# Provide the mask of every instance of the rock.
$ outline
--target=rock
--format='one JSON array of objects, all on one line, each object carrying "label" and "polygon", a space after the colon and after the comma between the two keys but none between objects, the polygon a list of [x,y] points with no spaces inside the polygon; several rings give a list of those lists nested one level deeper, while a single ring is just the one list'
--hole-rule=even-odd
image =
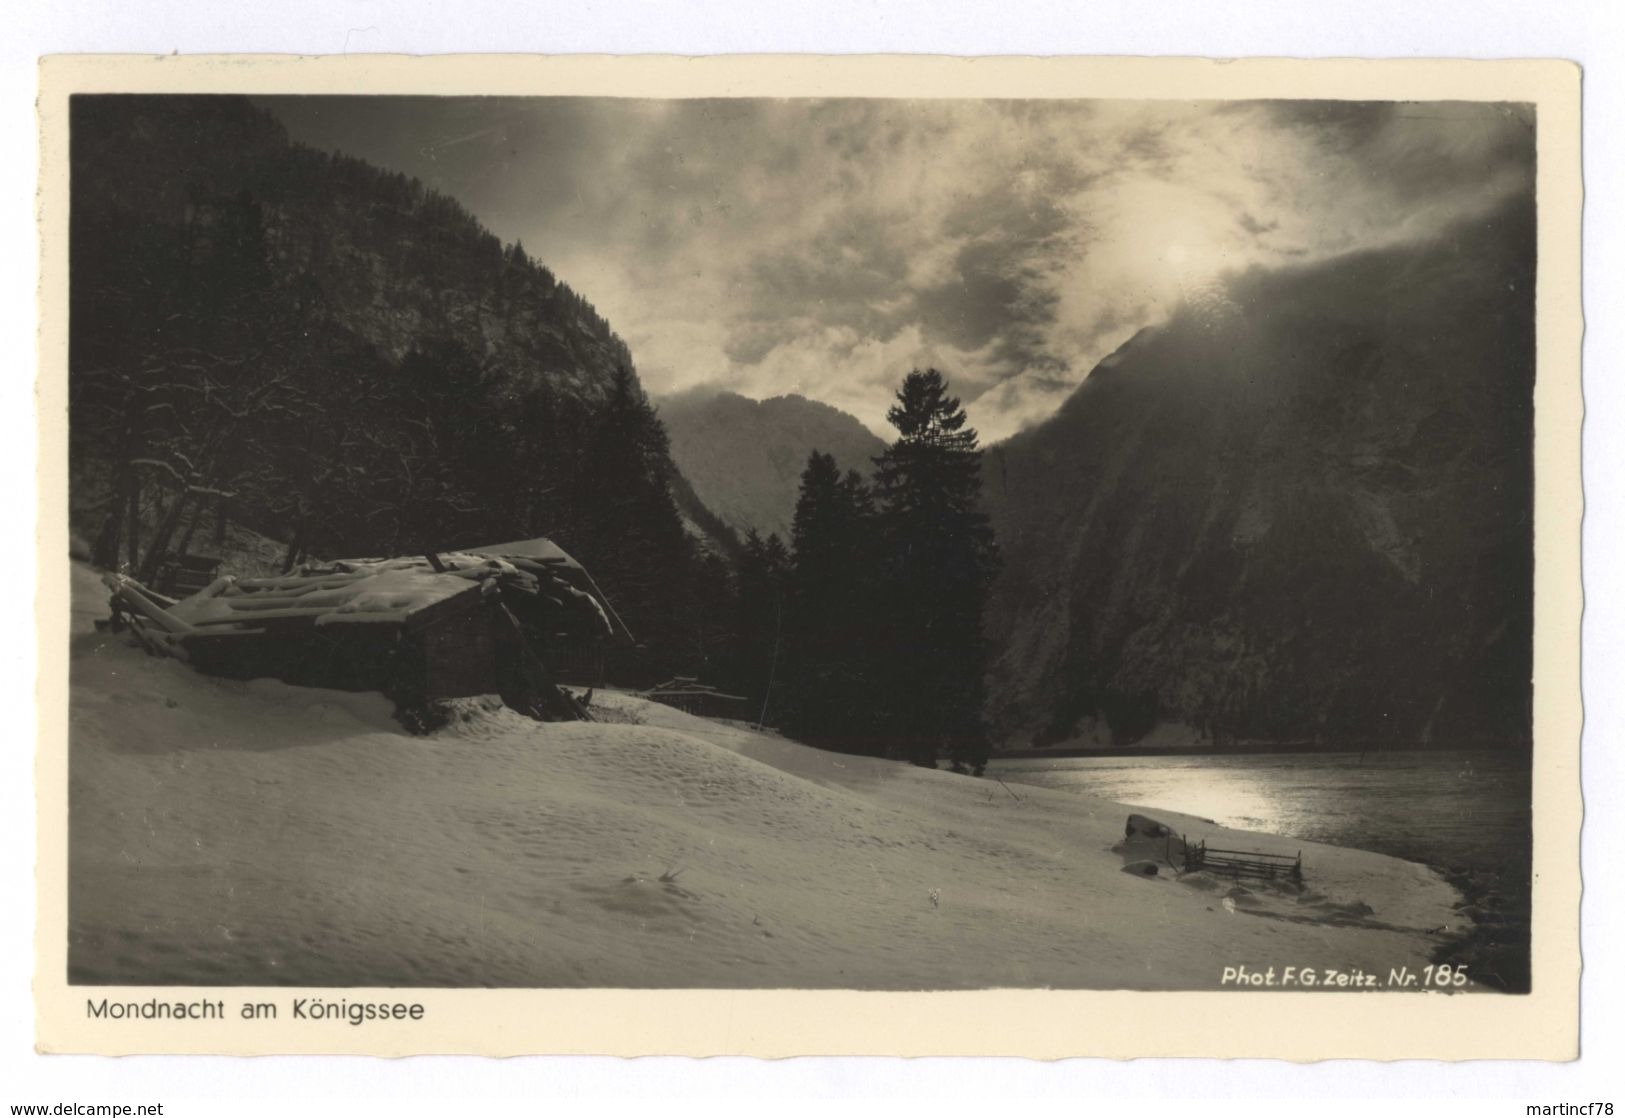
[{"label": "rock", "polygon": [[1160,871],[1159,865],[1155,862],[1148,860],[1136,860],[1125,864],[1122,868],[1122,872],[1146,877],[1157,876]]},{"label": "rock", "polygon": [[1185,843],[1168,826],[1143,815],[1131,814],[1127,820],[1124,839],[1111,848],[1125,859],[1126,866],[1165,863],[1172,868],[1181,864],[1185,856]]},{"label": "rock", "polygon": [[1170,836],[1174,833],[1170,827],[1155,820],[1139,814],[1129,814],[1125,831],[1125,838],[1131,840],[1138,837],[1151,838],[1162,838]]}]

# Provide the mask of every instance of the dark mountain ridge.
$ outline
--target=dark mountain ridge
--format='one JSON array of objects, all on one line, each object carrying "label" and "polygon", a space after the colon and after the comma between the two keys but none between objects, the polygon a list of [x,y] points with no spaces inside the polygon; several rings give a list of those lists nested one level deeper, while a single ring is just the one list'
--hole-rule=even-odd
[{"label": "dark mountain ridge", "polygon": [[639,383],[626,345],[587,301],[516,244],[506,246],[454,200],[357,159],[293,144],[276,119],[238,96],[78,96],[72,100],[70,277],[71,517],[105,562],[122,561],[147,578],[164,549],[191,542],[200,516],[239,522],[290,544],[290,554],[388,554],[547,534],[588,565],[636,633],[670,649],[706,642],[700,602],[722,591],[714,562],[692,553],[676,501],[681,494],[690,526],[710,522],[678,477],[666,437]]},{"label": "dark mountain ridge", "polygon": [[244,99],[226,96],[105,96],[74,99],[74,215],[82,228],[123,217],[207,234],[225,205],[245,198],[258,208],[272,277],[294,283],[306,302],[319,299],[332,318],[396,362],[427,336],[453,336],[475,353],[547,382],[551,389],[603,401],[616,367],[633,365],[625,344],[587,301],[517,246],[506,247],[455,200],[424,187],[421,182],[337,152],[323,152],[291,142],[280,122]]},{"label": "dark mountain ridge", "polygon": [[988,719],[1006,745],[1220,744],[1251,740],[1349,746],[1527,745],[1530,737],[1533,536],[1534,222],[1528,199],[1416,245],[1363,252],[1305,266],[1235,275],[1207,300],[1181,308],[1164,327],[1143,331],[1100,365],[1051,420],[989,450],[985,494],[1006,562],[986,614],[994,650]]},{"label": "dark mountain ridge", "polygon": [[853,416],[829,405],[794,394],[757,401],[730,392],[681,394],[660,400],[660,415],[670,433],[673,457],[703,503],[734,529],[788,537],[802,472],[813,449],[833,455],[842,470],[855,469],[866,477],[873,472],[873,460],[887,445]]}]

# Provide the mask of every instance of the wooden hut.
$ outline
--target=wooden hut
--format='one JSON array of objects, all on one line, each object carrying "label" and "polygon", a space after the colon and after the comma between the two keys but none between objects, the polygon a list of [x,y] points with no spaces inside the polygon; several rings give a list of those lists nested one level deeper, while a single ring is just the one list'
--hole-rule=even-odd
[{"label": "wooden hut", "polygon": [[637,641],[585,567],[548,538],[537,538],[465,549],[468,553],[496,557],[520,565],[533,564],[577,592],[570,601],[579,609],[593,602],[602,614],[603,626],[591,625],[591,618],[573,617],[574,609],[563,604],[548,617],[538,617],[530,627],[548,671],[559,681],[580,686],[607,687],[610,649],[628,650],[635,648]]},{"label": "wooden hut", "polygon": [[495,693],[517,709],[540,716],[571,717],[581,713],[546,665],[544,649],[550,639],[603,644],[617,633],[613,615],[582,567],[558,549],[544,554],[544,539],[505,557],[498,548],[398,558],[342,560],[274,578],[217,580],[190,597],[172,603],[119,576],[107,576],[114,591],[115,617],[126,616],[152,648],[181,655],[200,670],[235,678],[273,677],[300,685],[382,691],[403,708],[420,709],[436,700]]}]

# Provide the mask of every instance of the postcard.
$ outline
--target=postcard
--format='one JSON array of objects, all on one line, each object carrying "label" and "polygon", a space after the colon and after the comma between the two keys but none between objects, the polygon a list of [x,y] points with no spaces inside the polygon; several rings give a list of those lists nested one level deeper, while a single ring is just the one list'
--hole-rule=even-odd
[{"label": "postcard", "polygon": [[1109,58],[50,57],[41,66],[41,668],[38,1046],[45,1052],[1170,1056],[1573,1059],[1579,1040],[1579,71],[1563,61],[1332,61]]}]

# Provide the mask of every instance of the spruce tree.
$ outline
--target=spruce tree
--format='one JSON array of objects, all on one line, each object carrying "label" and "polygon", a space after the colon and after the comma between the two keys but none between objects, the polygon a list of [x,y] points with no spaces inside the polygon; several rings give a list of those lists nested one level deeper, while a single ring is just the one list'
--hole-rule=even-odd
[{"label": "spruce tree", "polygon": [[938,370],[909,373],[886,417],[899,432],[898,440],[877,460],[876,485],[884,560],[882,573],[890,647],[885,662],[891,708],[887,727],[897,752],[918,764],[933,766],[945,754],[957,769],[968,767],[980,772],[990,749],[982,719],[986,651],[981,614],[999,559],[990,523],[980,509],[981,469],[977,432],[966,425],[967,416]]},{"label": "spruce tree", "polygon": [[745,536],[738,565],[734,661],[730,674],[731,681],[751,702],[752,717],[769,724],[776,724],[779,707],[774,691],[778,678],[778,662],[782,651],[788,554],[776,533],[763,540],[753,528]]},{"label": "spruce tree", "polygon": [[783,725],[795,737],[846,752],[871,752],[874,747],[873,677],[869,667],[872,570],[868,555],[872,533],[872,505],[866,486],[856,472],[842,476],[832,455],[813,451],[804,470],[792,530],[793,553],[786,630],[788,634]]},{"label": "spruce tree", "polygon": [[690,591],[692,551],[670,490],[669,444],[665,430],[634,373],[624,366],[617,370],[608,398],[582,456],[573,486],[575,535],[568,541],[643,646],[642,673],[664,678],[686,667],[680,646],[686,641],[679,604]]}]

